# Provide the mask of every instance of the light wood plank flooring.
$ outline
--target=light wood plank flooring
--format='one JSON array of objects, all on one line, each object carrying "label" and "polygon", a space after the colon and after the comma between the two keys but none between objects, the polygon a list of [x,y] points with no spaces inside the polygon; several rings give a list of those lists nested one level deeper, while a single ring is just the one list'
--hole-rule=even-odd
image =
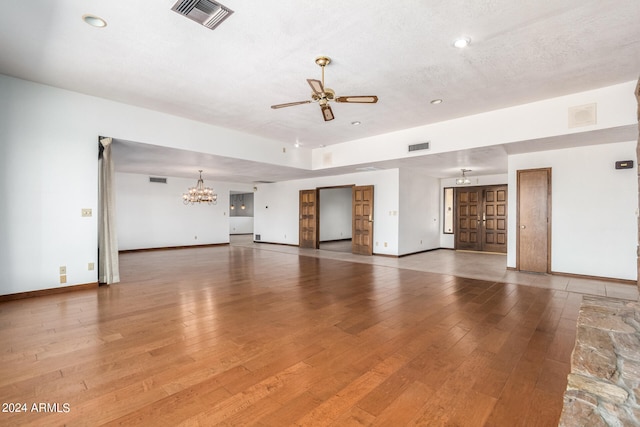
[{"label": "light wood plank flooring", "polygon": [[[282,426],[295,425],[553,426],[558,423],[575,334],[575,322],[582,295],[566,291],[463,278],[449,275],[242,247],[232,246],[123,254],[120,258],[122,283],[93,290],[0,303],[0,400],[6,404],[26,403],[28,412],[0,412],[0,426],[96,425],[230,425]],[[48,412],[32,411],[34,403],[48,403]]]}]

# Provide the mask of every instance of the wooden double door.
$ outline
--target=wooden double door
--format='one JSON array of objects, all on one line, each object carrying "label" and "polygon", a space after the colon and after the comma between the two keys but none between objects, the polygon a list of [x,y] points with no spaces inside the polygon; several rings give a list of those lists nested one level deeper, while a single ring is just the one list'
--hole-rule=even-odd
[{"label": "wooden double door", "polygon": [[[373,255],[373,222],[374,188],[371,184],[367,186],[352,186],[352,254]],[[319,188],[309,190],[301,190],[299,197],[299,247],[317,249],[319,245]]]},{"label": "wooden double door", "polygon": [[502,185],[492,186],[462,187],[456,188],[455,195],[455,249],[462,250],[481,251],[503,253],[507,253],[507,185]]}]

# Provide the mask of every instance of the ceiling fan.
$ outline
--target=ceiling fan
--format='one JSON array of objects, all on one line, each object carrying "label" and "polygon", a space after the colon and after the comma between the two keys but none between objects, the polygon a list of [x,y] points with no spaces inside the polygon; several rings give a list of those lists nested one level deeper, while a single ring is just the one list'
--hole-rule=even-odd
[{"label": "ceiling fan", "polygon": [[316,64],[320,66],[322,70],[322,81],[311,79],[306,79],[312,89],[311,100],[302,101],[273,105],[270,108],[276,109],[315,102],[319,103],[325,121],[333,120],[334,116],[329,103],[331,101],[342,103],[375,103],[379,100],[377,96],[344,96],[336,97],[334,90],[324,87],[324,69],[331,61],[329,57],[321,56],[315,59]]}]

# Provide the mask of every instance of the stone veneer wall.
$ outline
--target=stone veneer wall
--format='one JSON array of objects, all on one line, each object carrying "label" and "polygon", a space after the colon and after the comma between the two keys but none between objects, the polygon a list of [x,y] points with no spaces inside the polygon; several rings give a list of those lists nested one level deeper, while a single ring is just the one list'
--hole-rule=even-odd
[{"label": "stone veneer wall", "polygon": [[568,383],[564,398],[564,406],[559,425],[563,427],[602,426],[640,426],[640,302],[585,296],[578,317],[576,343],[572,355],[571,372],[568,376]]}]

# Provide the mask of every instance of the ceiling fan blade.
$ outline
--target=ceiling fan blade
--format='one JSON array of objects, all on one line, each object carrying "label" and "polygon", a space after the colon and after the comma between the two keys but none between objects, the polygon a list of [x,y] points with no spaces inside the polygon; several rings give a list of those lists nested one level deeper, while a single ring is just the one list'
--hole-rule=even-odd
[{"label": "ceiling fan blade", "polygon": [[311,103],[310,99],[305,101],[294,102],[281,104],[273,105],[271,107],[272,109],[276,109],[288,107],[298,105]]},{"label": "ceiling fan blade", "polygon": [[324,90],[322,82],[318,80],[311,79],[307,79],[307,81],[310,86],[314,92],[315,93],[320,96],[324,93]]},{"label": "ceiling fan blade", "polygon": [[332,111],[329,105],[322,105],[321,108],[323,115],[323,117],[325,121],[329,121],[334,119],[334,116]]},{"label": "ceiling fan blade", "polygon": [[337,102],[348,103],[377,103],[379,97],[375,96],[340,96],[342,97],[338,97],[334,100]]}]

